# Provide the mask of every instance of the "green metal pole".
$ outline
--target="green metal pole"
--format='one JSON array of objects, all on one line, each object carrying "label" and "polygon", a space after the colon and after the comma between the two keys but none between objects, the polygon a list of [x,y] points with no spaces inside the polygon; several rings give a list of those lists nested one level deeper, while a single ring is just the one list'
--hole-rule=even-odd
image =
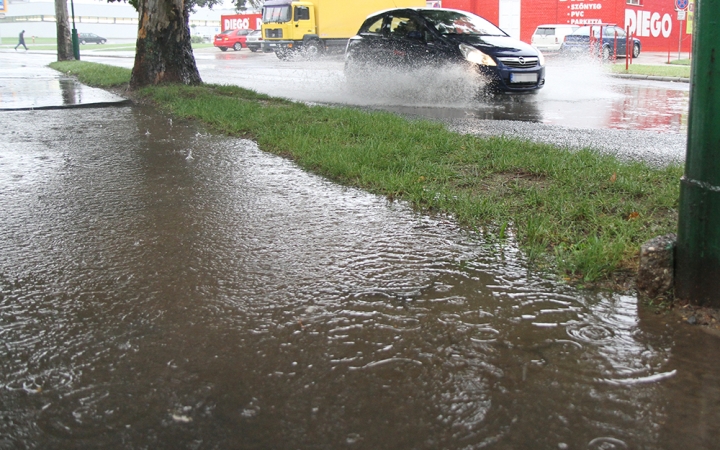
[{"label": "green metal pole", "polygon": [[79,43],[78,34],[75,25],[74,4],[72,0],[71,1],[72,23],[73,24],[72,29],[71,35],[73,51],[74,56],[75,60],[80,60]]},{"label": "green metal pole", "polygon": [[678,235],[676,254],[675,285],[675,297],[698,305],[720,307],[720,0],[697,0],[695,4],[695,33],[693,44],[687,148],[685,172],[681,180]]}]

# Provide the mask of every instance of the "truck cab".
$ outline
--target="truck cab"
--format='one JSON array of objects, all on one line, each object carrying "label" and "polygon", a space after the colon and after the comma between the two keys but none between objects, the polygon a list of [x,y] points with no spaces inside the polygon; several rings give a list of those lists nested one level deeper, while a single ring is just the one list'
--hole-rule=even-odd
[{"label": "truck cab", "polygon": [[317,34],[316,13],[313,3],[307,2],[290,2],[286,0],[268,0],[263,9],[263,17],[262,30],[265,50],[273,50],[282,60],[293,52],[302,50],[309,56],[314,56],[325,51],[325,45]]}]

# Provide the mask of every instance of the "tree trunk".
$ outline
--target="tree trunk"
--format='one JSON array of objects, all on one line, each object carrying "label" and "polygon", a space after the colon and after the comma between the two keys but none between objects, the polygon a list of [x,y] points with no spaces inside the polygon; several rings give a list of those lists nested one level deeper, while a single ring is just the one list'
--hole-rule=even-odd
[{"label": "tree trunk", "polygon": [[60,61],[74,60],[70,27],[68,17],[67,0],[55,0],[56,29],[57,31],[57,60]]},{"label": "tree trunk", "polygon": [[136,56],[129,87],[133,88],[164,83],[198,84],[202,82],[196,64],[192,50],[189,24],[190,0],[139,0],[138,4],[139,18],[139,28],[136,49]]}]

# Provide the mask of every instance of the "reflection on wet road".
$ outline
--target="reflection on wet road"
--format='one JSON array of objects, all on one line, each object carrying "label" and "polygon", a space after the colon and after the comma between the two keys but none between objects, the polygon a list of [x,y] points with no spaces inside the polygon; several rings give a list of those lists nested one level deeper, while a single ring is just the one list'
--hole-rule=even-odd
[{"label": "reflection on wet road", "polygon": [[0,445],[4,448],[356,448],[379,449],[416,448],[590,448],[714,448],[720,435],[720,347],[714,337],[639,308],[634,297],[574,290],[528,269],[512,242],[460,231],[449,219],[419,216],[404,206],[306,174],[286,160],[265,154],[248,141],[215,136],[193,124],[169,119],[146,108],[108,109],[0,113],[0,325]]}]

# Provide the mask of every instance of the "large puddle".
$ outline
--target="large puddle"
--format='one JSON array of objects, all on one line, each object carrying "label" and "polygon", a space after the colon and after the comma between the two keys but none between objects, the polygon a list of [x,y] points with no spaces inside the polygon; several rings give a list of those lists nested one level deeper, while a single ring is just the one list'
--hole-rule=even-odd
[{"label": "large puddle", "polygon": [[85,110],[12,112],[0,114],[0,448],[356,448],[637,449],[715,448],[720,434],[720,340],[669,317],[644,311],[632,296],[578,291],[528,270],[512,242],[498,242],[459,230],[449,218],[420,216],[405,206],[309,175],[286,160],[261,152],[249,141],[221,137],[139,107]]}]

